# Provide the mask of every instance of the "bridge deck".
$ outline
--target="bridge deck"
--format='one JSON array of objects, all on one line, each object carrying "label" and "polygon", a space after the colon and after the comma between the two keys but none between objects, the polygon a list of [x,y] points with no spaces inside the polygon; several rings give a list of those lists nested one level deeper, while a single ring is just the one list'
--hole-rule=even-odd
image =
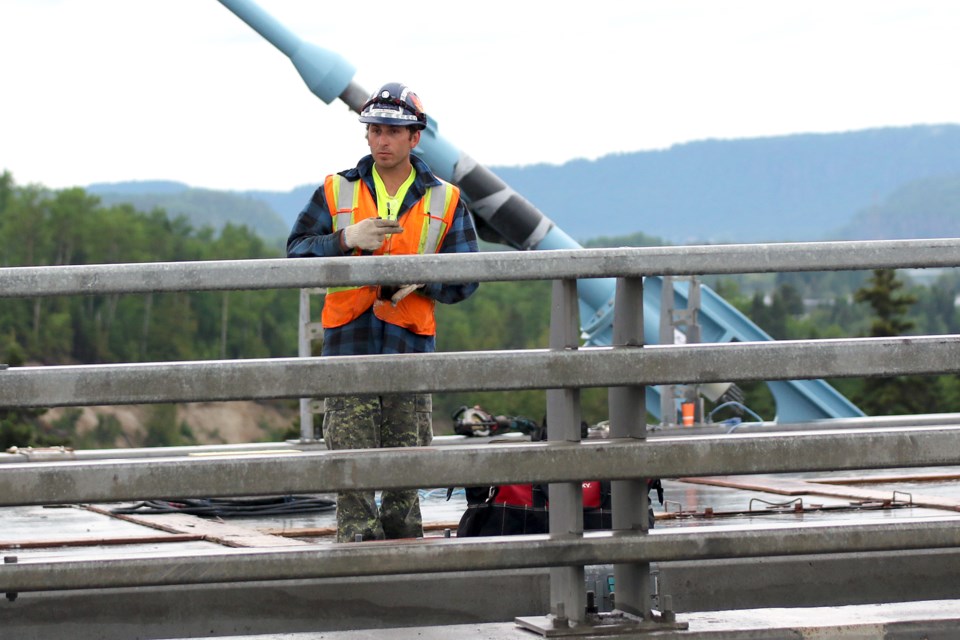
[{"label": "bridge deck", "polygon": [[[380,637],[391,626],[390,638],[480,637],[492,640],[537,637],[510,622],[517,615],[542,615],[549,606],[546,569],[475,577],[471,574],[389,578],[413,600],[396,602],[398,609],[384,615],[369,580],[285,583],[198,586],[177,590],[126,590],[99,592],[38,592],[0,600],[0,624],[25,639],[48,637],[51,623],[74,624],[85,630],[77,639],[130,637],[118,622],[130,614],[144,626],[144,637],[223,637],[264,638],[310,639],[353,640]],[[815,568],[804,557],[762,560],[763,570],[754,562],[673,563],[659,567],[659,585],[673,596],[678,618],[691,626],[681,637],[729,639],[803,636],[810,628],[830,637],[890,637],[922,631],[930,638],[946,638],[960,626],[960,590],[952,578],[960,568],[960,555],[948,550],[898,558],[887,555],[883,564],[874,559],[822,557]],[[810,522],[834,523],[960,516],[960,467],[875,471],[703,478],[665,480],[666,506],[656,506],[657,528],[742,526]],[[182,514],[113,515],[109,512],[122,504],[0,508],[3,525],[0,542],[5,558],[119,557],[126,554],[177,553],[186,557],[222,548],[333,545],[334,512],[218,519]],[[428,536],[441,536],[454,527],[466,504],[461,491],[447,501],[444,489],[424,493],[423,504]],[[880,589],[856,601],[857,606],[815,607],[819,580],[825,590],[843,588],[851,573],[861,574],[859,589]],[[607,608],[603,568],[588,568],[587,578],[595,580],[601,611]],[[502,587],[526,592],[500,612],[493,611],[503,599],[489,595]],[[486,600],[471,601],[479,584],[485,584]],[[423,625],[421,615],[435,615],[438,607],[448,611]],[[260,609],[266,601],[275,610],[265,620]],[[924,581],[939,583],[924,593]],[[472,617],[471,624],[451,625]],[[895,589],[884,583],[903,583]]]},{"label": "bridge deck", "polygon": [[[665,506],[655,505],[657,528],[759,524],[774,522],[839,522],[899,518],[943,517],[954,513],[960,519],[960,468],[939,468],[869,471],[853,476],[849,473],[770,475],[692,478],[665,481]],[[183,513],[115,515],[110,512],[117,507],[132,507],[135,502],[103,505],[73,505],[1,508],[4,525],[0,538],[0,550],[10,553],[51,556],[96,552],[105,553],[176,547],[185,551],[209,549],[212,544],[233,547],[263,547],[331,543],[336,520],[332,511],[274,516],[248,516],[228,519],[204,518]],[[421,492],[427,536],[442,536],[447,528],[455,536],[456,524],[466,505],[462,491],[456,491],[448,501],[444,489]]]}]

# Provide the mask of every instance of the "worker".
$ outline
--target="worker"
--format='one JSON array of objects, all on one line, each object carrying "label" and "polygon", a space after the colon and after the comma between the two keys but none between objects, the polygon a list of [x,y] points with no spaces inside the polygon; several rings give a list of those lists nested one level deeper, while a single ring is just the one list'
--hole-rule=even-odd
[{"label": "worker", "polygon": [[[402,83],[391,82],[378,89],[362,107],[359,120],[366,125],[366,140],[371,152],[352,168],[327,177],[298,216],[287,242],[287,257],[385,256],[430,253],[454,254],[479,251],[475,227],[456,187],[439,179],[422,159],[413,154],[428,121],[419,97]],[[342,356],[434,352],[436,347],[435,303],[457,303],[476,291],[478,283],[412,283],[401,286],[359,286],[328,289],[322,312],[323,340],[321,356]],[[403,394],[326,397],[323,437],[329,450],[428,446],[433,439],[431,394]],[[344,491],[337,496],[337,542],[421,537],[424,533],[417,489],[382,490],[379,509],[373,491]]]}]

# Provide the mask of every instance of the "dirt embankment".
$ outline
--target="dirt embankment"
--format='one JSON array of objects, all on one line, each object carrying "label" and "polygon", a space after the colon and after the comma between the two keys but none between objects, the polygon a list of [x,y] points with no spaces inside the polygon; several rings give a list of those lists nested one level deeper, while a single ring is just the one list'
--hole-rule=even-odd
[{"label": "dirt embankment", "polygon": [[[235,444],[274,440],[291,426],[298,415],[299,409],[297,403],[261,403],[249,401],[231,402],[207,402],[180,404],[176,405],[176,422],[187,424],[199,444]],[[95,406],[78,408],[81,412],[75,424],[77,434],[81,435],[89,432],[95,428],[101,416],[114,416],[120,424],[123,432],[115,443],[117,447],[137,447],[142,443],[146,432],[145,425],[150,418],[152,407],[140,405],[123,406]],[[45,422],[52,424],[63,417],[67,409],[58,408],[48,411],[41,419]]]}]

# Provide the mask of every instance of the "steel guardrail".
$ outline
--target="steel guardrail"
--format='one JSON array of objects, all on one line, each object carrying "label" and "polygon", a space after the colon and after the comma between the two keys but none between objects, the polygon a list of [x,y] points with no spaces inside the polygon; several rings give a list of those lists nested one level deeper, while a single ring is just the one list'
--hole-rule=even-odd
[{"label": "steel guardrail", "polygon": [[675,275],[728,274],[902,268],[954,267],[960,264],[960,239],[928,239],[918,240],[824,242],[564,250],[525,252],[482,252],[477,254],[412,256],[274,259],[14,267],[0,268],[0,298],[189,291],[279,289],[360,285],[374,283],[505,281]]},{"label": "steel guardrail", "polygon": [[428,540],[360,545],[287,547],[264,550],[228,550],[206,553],[131,554],[116,558],[74,556],[55,560],[25,557],[17,563],[0,565],[0,591],[15,592],[77,589],[135,587],[412,574],[604,564],[609,563],[659,562],[858,552],[884,552],[917,549],[955,548],[960,545],[960,528],[956,519],[917,519],[888,523],[823,525],[806,523],[757,528],[729,527],[698,527],[692,530],[670,530],[641,533],[588,532],[581,538],[540,535],[460,539],[433,538]]},{"label": "steel guardrail", "polygon": [[0,373],[0,407],[44,407],[338,396],[353,393],[375,394],[405,392],[518,390],[684,383],[724,382],[735,371],[738,380],[767,380],[952,373],[960,362],[960,335],[680,345],[652,345],[641,347],[604,347],[566,350],[533,349],[506,351],[263,359],[8,368]]},{"label": "steel guardrail", "polygon": [[639,440],[630,439],[588,440],[577,443],[556,442],[405,448],[248,455],[22,463],[0,466],[0,500],[3,506],[127,501],[174,496],[185,498],[243,496],[391,488],[483,486],[530,482],[542,483],[596,479],[672,478],[676,477],[960,465],[960,428],[925,427],[909,429],[819,431],[806,433],[696,436]]}]

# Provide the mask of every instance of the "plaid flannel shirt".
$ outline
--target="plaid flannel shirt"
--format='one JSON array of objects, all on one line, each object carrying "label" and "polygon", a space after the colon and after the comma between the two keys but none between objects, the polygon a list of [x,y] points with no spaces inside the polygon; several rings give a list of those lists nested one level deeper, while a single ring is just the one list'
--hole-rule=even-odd
[{"label": "plaid flannel shirt", "polygon": [[[434,352],[436,347],[435,336],[420,335],[381,320],[374,315],[371,308],[350,323],[340,327],[325,329],[322,355],[360,355]],[[287,242],[287,257],[330,257],[352,255],[352,251],[343,252],[339,237],[343,230],[334,233],[332,218],[322,184],[298,216]],[[478,251],[477,237],[473,222],[461,199],[457,206],[452,223],[438,253],[465,253]],[[422,159],[415,155],[410,156],[416,175],[415,179],[405,195],[399,218],[402,222],[404,214],[424,196],[427,187],[438,185],[439,181]],[[468,297],[477,289],[479,283],[461,283],[451,284],[429,283],[418,292],[442,303],[456,303]],[[340,172],[346,180],[362,179],[376,199],[372,173],[373,157],[369,155],[361,159],[355,168]]]}]

